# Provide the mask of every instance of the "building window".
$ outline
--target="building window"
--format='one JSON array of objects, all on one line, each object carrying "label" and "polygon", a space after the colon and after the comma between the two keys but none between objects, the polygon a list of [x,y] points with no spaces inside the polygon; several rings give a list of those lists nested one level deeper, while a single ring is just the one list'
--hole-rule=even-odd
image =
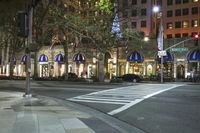
[{"label": "building window", "polygon": [[123,13],[123,17],[126,18],[128,17],[128,11],[124,11]]},{"label": "building window", "polygon": [[180,33],[176,33],[178,34],[175,34],[175,38],[181,38],[181,34]]},{"label": "building window", "polygon": [[144,20],[142,21],[141,22],[141,26],[142,28],[146,27],[146,21]]},{"label": "building window", "polygon": [[188,33],[184,33],[183,32],[182,37],[188,37],[190,35]]},{"label": "building window", "polygon": [[147,1],[148,0],[141,0],[141,4],[145,4]]},{"label": "building window", "polygon": [[198,14],[198,7],[193,7],[192,10],[192,14]]},{"label": "building window", "polygon": [[128,7],[128,0],[123,0],[123,7]]},{"label": "building window", "polygon": [[168,11],[167,12],[167,17],[172,17],[173,16],[173,12],[174,11],[170,10]]},{"label": "building window", "polygon": [[191,0],[194,2],[198,2],[200,0]]},{"label": "building window", "polygon": [[132,0],[132,5],[137,5],[137,0]]},{"label": "building window", "polygon": [[188,8],[184,8],[183,10],[182,8],[182,14],[184,15],[188,15],[189,13],[189,9]]},{"label": "building window", "polygon": [[173,5],[173,0],[167,0],[167,5]]},{"label": "building window", "polygon": [[137,22],[132,22],[131,25],[132,28],[136,28],[137,26]]},{"label": "building window", "polygon": [[141,9],[141,16],[146,16],[146,9]]},{"label": "building window", "polygon": [[181,9],[177,9],[176,11],[175,9],[175,16],[181,16]]},{"label": "building window", "polygon": [[181,28],[181,21],[177,21],[176,23],[175,21],[175,28]]},{"label": "building window", "polygon": [[173,24],[174,23],[171,22],[167,23],[167,29],[173,29]]},{"label": "building window", "polygon": [[132,17],[136,17],[137,15],[137,10],[132,10]]},{"label": "building window", "polygon": [[198,27],[198,20],[192,20],[192,27]]},{"label": "building window", "polygon": [[183,0],[183,3],[189,3],[189,0]]},{"label": "building window", "polygon": [[183,21],[182,24],[183,29],[184,28],[188,28],[189,26],[189,21]]},{"label": "building window", "polygon": [[167,34],[167,39],[168,39],[172,38],[172,34]]},{"label": "building window", "polygon": [[181,0],[176,0],[175,3],[177,4],[181,4]]}]

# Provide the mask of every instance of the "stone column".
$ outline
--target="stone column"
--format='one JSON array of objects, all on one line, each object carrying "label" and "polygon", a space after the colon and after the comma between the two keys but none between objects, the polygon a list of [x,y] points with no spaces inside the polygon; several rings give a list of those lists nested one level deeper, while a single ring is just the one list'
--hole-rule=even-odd
[{"label": "stone column", "polygon": [[98,69],[99,67],[98,72],[98,77],[100,82],[103,82],[104,80],[105,73],[104,70],[104,56],[105,58],[104,54],[100,53],[98,63]]},{"label": "stone column", "polygon": [[178,78],[177,77],[177,62],[174,62],[174,79]]},{"label": "stone column", "polygon": [[184,62],[185,66],[185,78],[187,78],[188,68],[188,62],[186,61]]}]

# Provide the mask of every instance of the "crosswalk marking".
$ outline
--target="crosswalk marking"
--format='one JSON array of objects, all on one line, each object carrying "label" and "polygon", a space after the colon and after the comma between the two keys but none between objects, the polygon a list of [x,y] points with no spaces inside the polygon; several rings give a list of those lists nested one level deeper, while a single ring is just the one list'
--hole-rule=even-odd
[{"label": "crosswalk marking", "polygon": [[136,104],[148,98],[163,92],[177,87],[180,86],[185,85],[183,84],[139,84],[141,85],[133,86],[123,87],[112,89],[101,91],[91,93],[84,95],[83,95],[68,99],[66,100],[81,102],[95,103],[114,104],[122,105],[121,107],[108,113],[108,114],[113,115],[114,115],[122,111],[127,109]]}]

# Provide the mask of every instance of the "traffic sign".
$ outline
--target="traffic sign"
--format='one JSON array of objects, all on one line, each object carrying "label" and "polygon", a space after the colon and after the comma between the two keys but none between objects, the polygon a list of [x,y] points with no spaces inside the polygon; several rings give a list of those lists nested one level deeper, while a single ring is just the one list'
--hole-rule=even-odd
[{"label": "traffic sign", "polygon": [[181,52],[188,51],[188,48],[183,48],[179,47],[181,48],[171,48],[170,51],[173,52]]},{"label": "traffic sign", "polygon": [[158,56],[166,56],[167,54],[168,53],[164,50],[160,51],[158,51]]}]

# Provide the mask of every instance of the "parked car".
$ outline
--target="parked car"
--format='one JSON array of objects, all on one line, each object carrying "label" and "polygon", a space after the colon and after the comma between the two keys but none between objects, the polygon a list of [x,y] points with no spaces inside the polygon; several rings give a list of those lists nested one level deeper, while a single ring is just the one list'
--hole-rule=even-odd
[{"label": "parked car", "polygon": [[142,80],[142,79],[143,78],[138,75],[134,74],[127,74],[123,75],[117,78],[121,78],[123,81],[134,82],[134,83],[139,82]]}]

